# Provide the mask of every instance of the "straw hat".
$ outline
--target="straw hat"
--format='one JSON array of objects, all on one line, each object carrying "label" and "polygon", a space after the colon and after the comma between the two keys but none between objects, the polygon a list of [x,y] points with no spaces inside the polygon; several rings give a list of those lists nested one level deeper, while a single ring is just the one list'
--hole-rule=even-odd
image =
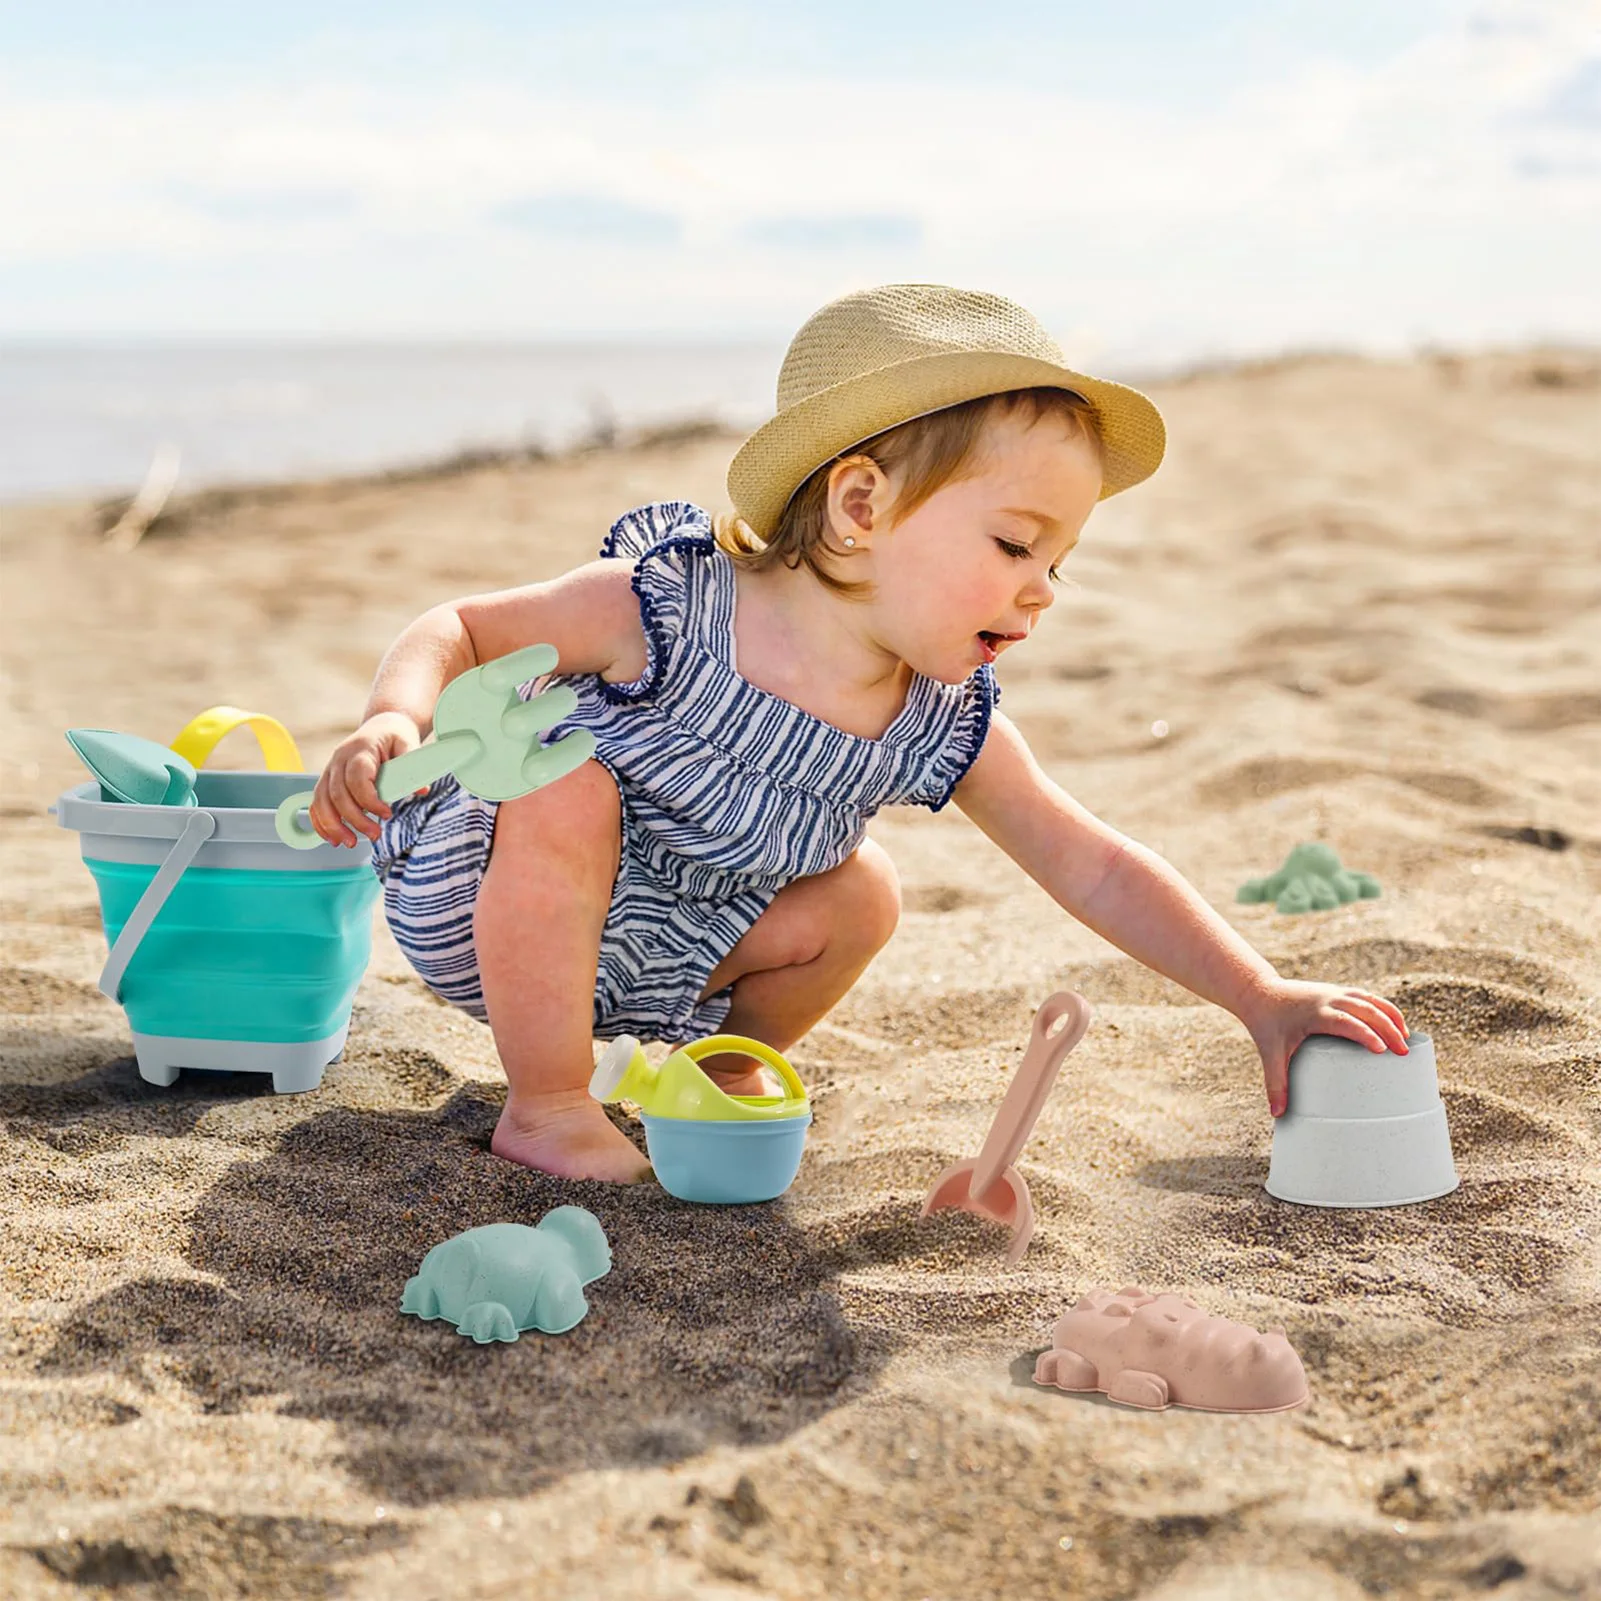
[{"label": "straw hat", "polygon": [[730,465],[727,483],[735,510],[760,537],[768,539],[791,496],[815,469],[862,441],[903,422],[977,397],[1037,385],[1070,389],[1091,403],[1100,422],[1104,453],[1103,499],[1139,482],[1153,473],[1164,455],[1165,427],[1155,406],[1139,391],[1072,370],[1058,346],[1028,311],[1002,296],[929,284],[891,284],[857,292],[833,301],[808,318],[789,346],[777,383],[777,414],[745,440]]}]

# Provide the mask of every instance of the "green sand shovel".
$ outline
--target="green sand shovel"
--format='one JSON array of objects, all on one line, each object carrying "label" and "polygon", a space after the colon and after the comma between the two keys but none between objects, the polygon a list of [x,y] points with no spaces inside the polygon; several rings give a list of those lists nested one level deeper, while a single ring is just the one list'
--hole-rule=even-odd
[{"label": "green sand shovel", "polygon": [[188,760],[171,749],[143,737],[104,730],[78,728],[65,731],[69,743],[100,784],[105,796],[127,804],[196,807],[196,770]]},{"label": "green sand shovel", "polygon": [[[559,654],[553,646],[539,643],[458,675],[441,693],[434,712],[434,740],[383,764],[377,778],[379,798],[391,803],[452,773],[469,792],[497,802],[517,798],[568,774],[592,756],[597,742],[589,730],[573,730],[551,746],[540,745],[537,736],[574,712],[577,694],[566,684],[545,690],[525,702],[517,699],[517,685],[555,670]],[[298,849],[312,849],[325,842],[301,815],[314,798],[309,790],[288,797],[277,809],[275,824],[280,840]]]}]

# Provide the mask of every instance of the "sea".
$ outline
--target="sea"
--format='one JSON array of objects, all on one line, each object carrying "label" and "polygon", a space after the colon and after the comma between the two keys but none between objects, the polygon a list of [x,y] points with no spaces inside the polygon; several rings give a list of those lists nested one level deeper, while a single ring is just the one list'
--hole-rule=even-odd
[{"label": "sea", "polygon": [[554,450],[651,426],[704,419],[748,429],[771,414],[782,343],[487,343],[481,344],[317,343],[26,343],[0,343],[0,502],[132,492],[143,482],[154,461],[177,454],[177,488],[358,473],[426,463],[469,450],[539,446]]}]

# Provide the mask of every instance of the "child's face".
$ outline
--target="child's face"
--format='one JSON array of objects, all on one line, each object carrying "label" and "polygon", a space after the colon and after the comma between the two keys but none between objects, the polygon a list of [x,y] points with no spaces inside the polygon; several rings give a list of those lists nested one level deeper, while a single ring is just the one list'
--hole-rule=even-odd
[{"label": "child's face", "polygon": [[946,683],[960,683],[976,668],[1027,637],[1054,598],[1050,573],[1072,548],[1099,495],[1103,478],[1095,443],[1051,414],[1030,423],[1026,414],[1012,412],[992,418],[969,475],[945,485],[905,519],[872,533],[874,633],[883,645],[920,673]]}]

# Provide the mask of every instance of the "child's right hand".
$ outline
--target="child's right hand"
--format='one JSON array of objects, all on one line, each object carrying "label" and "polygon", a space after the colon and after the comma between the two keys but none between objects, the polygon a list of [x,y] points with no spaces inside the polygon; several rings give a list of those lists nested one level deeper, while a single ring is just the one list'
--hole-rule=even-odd
[{"label": "child's right hand", "polygon": [[1409,1030],[1402,1012],[1390,1000],[1363,989],[1318,982],[1284,980],[1276,978],[1257,992],[1253,1001],[1240,1015],[1259,1050],[1264,1070],[1264,1085],[1272,1117],[1282,1116],[1287,1107],[1290,1058],[1305,1039],[1315,1034],[1348,1038],[1376,1053],[1408,1054]]},{"label": "child's right hand", "polygon": [[423,742],[418,725],[403,712],[383,712],[372,717],[336,748],[319,778],[308,813],[313,828],[327,843],[354,847],[358,832],[376,840],[380,829],[372,814],[387,819],[392,808],[377,795],[376,781],[380,765],[414,749]]}]

